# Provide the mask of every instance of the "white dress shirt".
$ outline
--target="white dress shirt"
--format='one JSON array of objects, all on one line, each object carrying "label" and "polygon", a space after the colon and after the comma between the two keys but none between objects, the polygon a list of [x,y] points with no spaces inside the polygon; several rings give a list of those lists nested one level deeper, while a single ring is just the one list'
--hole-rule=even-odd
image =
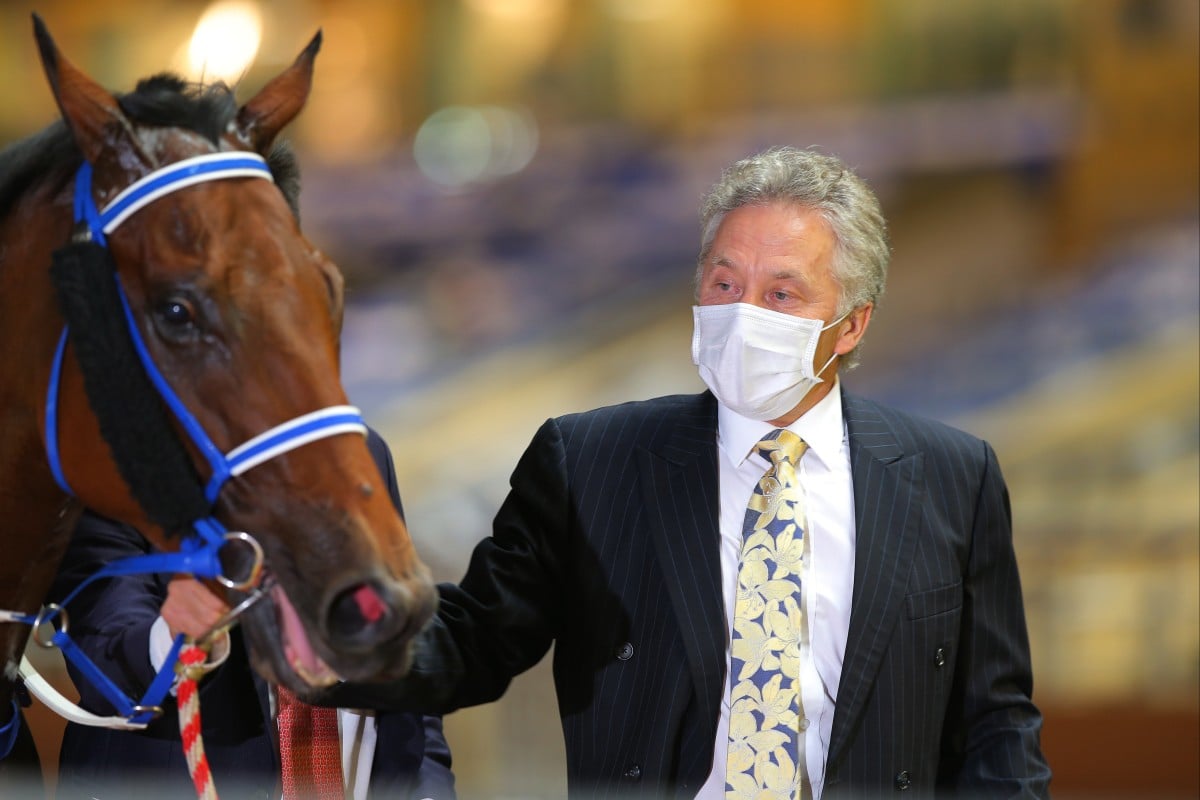
[{"label": "white dress shirt", "polygon": [[[805,497],[811,560],[803,584],[809,615],[809,641],[800,651],[803,743],[814,800],[819,800],[823,791],[826,758],[848,634],[854,570],[855,521],[848,443],[842,413],[840,385],[835,385],[832,392],[788,428],[810,445],[801,460],[798,471]],[[726,675],[730,666],[729,646],[746,509],[755,487],[770,463],[751,451],[774,428],[769,423],[748,419],[718,404],[718,450],[720,497],[720,559],[726,621]],[[727,679],[717,730],[712,773],[696,795],[704,800],[724,800],[731,687]]]},{"label": "white dress shirt", "polygon": [[[375,714],[371,710],[337,709],[343,778],[348,798],[355,800],[366,800],[374,757],[377,734]],[[166,621],[160,616],[152,625],[149,638],[149,653],[151,665],[156,672],[161,669],[173,644],[173,639]],[[227,634],[214,642],[214,652],[220,654],[206,664],[207,670],[216,669],[228,656],[229,650]],[[270,694],[271,714],[273,718],[277,713],[276,695],[273,689]],[[171,693],[176,693],[173,686]]]}]

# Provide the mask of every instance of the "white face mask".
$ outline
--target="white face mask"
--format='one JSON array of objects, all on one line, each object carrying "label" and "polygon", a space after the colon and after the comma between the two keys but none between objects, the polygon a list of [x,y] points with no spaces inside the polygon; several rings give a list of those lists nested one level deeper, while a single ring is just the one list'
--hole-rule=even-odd
[{"label": "white face mask", "polygon": [[813,387],[823,382],[819,376],[835,358],[836,353],[818,370],[813,370],[813,361],[820,334],[844,320],[848,313],[826,326],[819,320],[803,318],[764,309],[745,303],[693,306],[694,324],[692,355],[702,379],[721,403],[742,416],[763,421],[778,419],[797,406]]}]

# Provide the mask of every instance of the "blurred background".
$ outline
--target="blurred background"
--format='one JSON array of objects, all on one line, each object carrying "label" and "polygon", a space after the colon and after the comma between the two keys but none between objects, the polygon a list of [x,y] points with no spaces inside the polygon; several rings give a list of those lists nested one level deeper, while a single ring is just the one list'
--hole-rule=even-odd
[{"label": "blurred background", "polygon": [[[56,116],[31,36],[30,11],[41,13],[66,56],[114,91],[162,69],[238,83],[243,100],[293,58],[319,28],[325,37],[309,108],[288,131],[304,169],[303,220],[309,236],[341,265],[349,284],[343,367],[348,393],[392,444],[412,534],[440,580],[460,578],[472,545],[487,533],[519,454],[544,418],[612,402],[702,389],[690,360],[691,294],[699,197],[727,163],[772,144],[815,146],[844,158],[877,189],[892,227],[894,258],[888,291],[868,337],[863,366],[844,378],[851,389],[970,430],[994,444],[1009,481],[1044,731],[1057,797],[1197,797],[1200,793],[1200,240],[1197,215],[1200,184],[1200,6],[1193,0],[254,0],[209,3],[191,0],[7,2],[0,5],[0,145],[32,134]],[[565,794],[562,743],[547,660],[515,682],[503,700],[446,719],[463,798],[555,798]],[[34,708],[34,727],[51,765],[61,724]],[[482,439],[469,462],[443,456]]]}]

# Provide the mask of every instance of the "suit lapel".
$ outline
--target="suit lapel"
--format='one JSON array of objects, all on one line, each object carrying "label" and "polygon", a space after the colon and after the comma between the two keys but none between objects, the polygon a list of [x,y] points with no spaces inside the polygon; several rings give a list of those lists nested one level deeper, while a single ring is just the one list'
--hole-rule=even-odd
[{"label": "suit lapel", "polygon": [[718,473],[716,443],[716,402],[707,391],[676,416],[675,423],[660,443],[650,445],[638,452],[639,479],[646,515],[681,632],[697,694],[701,720],[712,721],[714,737],[724,676],[724,612],[720,579],[718,516]]},{"label": "suit lapel", "polygon": [[845,393],[843,403],[849,437],[856,524],[856,558],[850,624],[828,754],[827,774],[832,774],[862,721],[861,717],[883,655],[903,605],[905,583],[915,551],[921,519],[922,497],[924,492],[923,457],[920,453],[905,453],[896,436],[873,405]]}]

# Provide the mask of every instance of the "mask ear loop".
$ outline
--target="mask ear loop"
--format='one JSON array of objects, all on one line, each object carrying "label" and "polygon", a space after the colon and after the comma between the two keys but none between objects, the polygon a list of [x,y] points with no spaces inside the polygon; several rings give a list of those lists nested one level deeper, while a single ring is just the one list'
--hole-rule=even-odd
[{"label": "mask ear loop", "polygon": [[853,310],[845,312],[841,317],[834,320],[821,328],[821,333],[832,328],[849,317]]},{"label": "mask ear loop", "polygon": [[[815,371],[813,375],[815,379],[823,381],[822,374],[839,355],[836,350],[820,369]],[[852,312],[852,310],[847,312],[837,319],[820,329],[822,333],[836,326],[846,319]]]},{"label": "mask ear loop", "polygon": [[814,373],[814,378],[819,381],[824,381],[824,378],[821,377],[822,373],[829,367],[838,356],[838,355],[835,351],[821,368]]}]

